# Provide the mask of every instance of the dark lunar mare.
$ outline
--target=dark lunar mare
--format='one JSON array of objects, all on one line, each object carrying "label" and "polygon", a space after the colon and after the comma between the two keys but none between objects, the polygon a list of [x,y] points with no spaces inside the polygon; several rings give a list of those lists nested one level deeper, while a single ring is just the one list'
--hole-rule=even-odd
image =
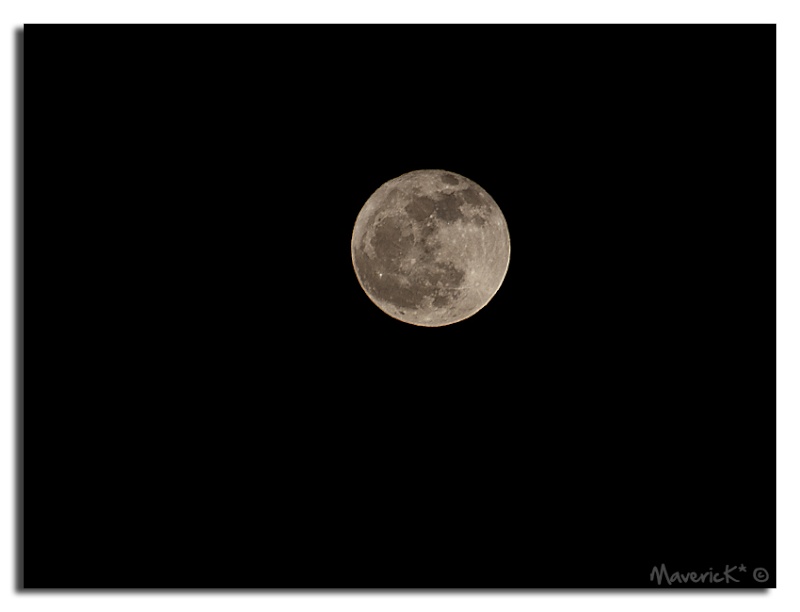
[{"label": "dark lunar mare", "polygon": [[[386,301],[400,308],[418,309],[430,298],[434,307],[446,307],[457,297],[466,273],[450,262],[436,261],[440,245],[436,238],[437,223],[452,223],[465,217],[460,209],[461,200],[456,194],[446,194],[439,201],[425,196],[406,196],[410,201],[403,208],[408,218],[394,216],[385,218],[378,222],[371,237],[363,236],[355,257],[355,262],[369,289]],[[402,274],[401,267],[414,248],[419,246],[417,260]],[[368,243],[374,253],[374,258],[368,255]]]},{"label": "dark lunar mare", "polygon": [[422,221],[428,219],[433,215],[436,218],[448,223],[454,222],[460,219],[464,219],[464,216],[460,209],[462,202],[461,198],[456,194],[443,194],[441,198],[437,200],[426,196],[417,196],[412,199],[410,203],[404,207],[409,216],[416,221]]},{"label": "dark lunar mare", "polygon": [[395,218],[387,218],[379,223],[369,243],[376,253],[374,258],[367,255],[367,233],[363,236],[360,247],[355,254],[355,264],[362,276],[362,280],[370,291],[383,297],[387,301],[401,308],[417,308],[421,305],[423,297],[410,286],[403,283],[399,274],[402,261],[406,252],[414,243],[414,234],[403,236],[402,227]]}]

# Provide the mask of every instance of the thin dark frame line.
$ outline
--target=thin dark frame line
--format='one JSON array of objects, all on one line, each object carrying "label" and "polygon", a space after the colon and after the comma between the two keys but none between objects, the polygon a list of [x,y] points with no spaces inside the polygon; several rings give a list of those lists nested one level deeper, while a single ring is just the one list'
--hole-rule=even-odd
[{"label": "thin dark frame line", "polygon": [[24,190],[24,28],[14,29],[15,106],[14,110],[15,132],[15,258],[14,266],[15,274],[15,309],[14,313],[15,341],[15,416],[16,420],[15,511],[15,543],[16,547],[15,580],[16,591],[20,591],[24,585],[24,385]]}]

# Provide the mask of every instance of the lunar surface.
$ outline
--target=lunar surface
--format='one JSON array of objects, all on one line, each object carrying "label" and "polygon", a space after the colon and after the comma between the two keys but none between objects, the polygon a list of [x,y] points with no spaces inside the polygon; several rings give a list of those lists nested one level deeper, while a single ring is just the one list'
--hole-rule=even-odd
[{"label": "lunar surface", "polygon": [[411,324],[430,327],[443,326],[461,321],[475,314],[489,302],[503,282],[509,265],[510,245],[507,223],[499,207],[488,193],[468,178],[446,170],[419,170],[404,174],[383,184],[365,203],[356,220],[351,243],[352,260],[359,282],[369,298],[388,315]]}]

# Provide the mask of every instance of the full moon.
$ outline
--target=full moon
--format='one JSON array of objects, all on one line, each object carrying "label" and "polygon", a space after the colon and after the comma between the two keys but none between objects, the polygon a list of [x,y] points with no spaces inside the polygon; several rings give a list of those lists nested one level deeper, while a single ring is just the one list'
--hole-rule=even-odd
[{"label": "full moon", "polygon": [[385,183],[372,194],[357,216],[351,242],[352,261],[359,283],[367,295],[382,311],[398,320],[419,326],[436,327],[455,323],[470,317],[487,305],[502,284],[509,265],[510,243],[507,223],[499,207],[488,193],[473,181],[456,173],[443,170],[418,170],[404,174]]}]

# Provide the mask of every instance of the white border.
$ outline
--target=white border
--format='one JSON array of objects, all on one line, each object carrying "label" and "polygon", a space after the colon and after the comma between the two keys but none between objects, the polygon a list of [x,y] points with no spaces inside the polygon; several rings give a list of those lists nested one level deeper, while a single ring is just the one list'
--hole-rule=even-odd
[{"label": "white border", "polygon": [[[800,64],[800,31],[796,1],[744,0],[562,0],[558,1],[462,0],[349,1],[163,0],[29,1],[3,0],[0,7],[3,25],[0,111],[3,148],[0,157],[0,185],[3,189],[0,211],[0,429],[0,493],[0,609],[12,612],[50,609],[81,612],[117,610],[174,610],[176,605],[199,611],[240,610],[355,612],[381,610],[455,610],[540,611],[574,609],[627,611],[705,610],[710,606],[733,612],[741,610],[800,610],[800,531],[797,526],[800,515],[798,417],[800,405],[800,324],[800,217],[798,213],[800,164]],[[639,593],[601,593],[417,594],[413,595],[357,594],[336,595],[266,594],[36,595],[18,595],[13,592],[13,370],[14,348],[13,309],[13,28],[27,23],[391,23],[778,23],[778,381],[778,588],[765,594],[668,592],[658,595]]]}]

